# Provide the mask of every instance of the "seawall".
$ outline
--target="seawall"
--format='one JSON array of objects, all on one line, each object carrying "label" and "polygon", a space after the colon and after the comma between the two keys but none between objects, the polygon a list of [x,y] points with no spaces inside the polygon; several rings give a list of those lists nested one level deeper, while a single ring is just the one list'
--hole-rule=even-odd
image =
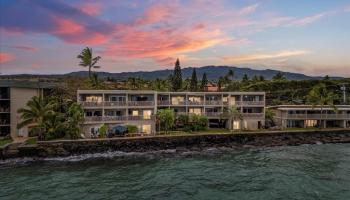
[{"label": "seawall", "polygon": [[47,157],[66,156],[78,154],[93,153],[109,151],[136,152],[144,152],[170,149],[183,150],[199,150],[204,148],[217,147],[233,147],[235,148],[251,146],[262,147],[269,147],[287,145],[316,144],[319,143],[350,143],[350,129],[340,129],[336,130],[297,131],[251,132],[253,133],[218,134],[199,134],[175,136],[157,136],[145,137],[123,138],[90,139],[72,140],[42,141],[35,145],[22,145],[18,146],[18,153],[9,155],[4,150],[0,154],[1,159],[16,157]]}]

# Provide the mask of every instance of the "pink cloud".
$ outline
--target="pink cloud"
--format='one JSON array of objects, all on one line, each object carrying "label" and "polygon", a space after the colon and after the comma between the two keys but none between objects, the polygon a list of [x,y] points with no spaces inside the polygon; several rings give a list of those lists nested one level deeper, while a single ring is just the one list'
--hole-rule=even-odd
[{"label": "pink cloud", "polygon": [[14,60],[15,56],[9,53],[0,52],[0,63],[4,63],[9,62],[13,60]]},{"label": "pink cloud", "polygon": [[33,52],[36,52],[38,49],[34,47],[27,46],[17,45],[12,45],[14,46],[10,46],[10,48],[21,50]]},{"label": "pink cloud", "polygon": [[84,4],[79,6],[79,9],[83,12],[87,14],[92,16],[96,16],[100,14],[102,10],[102,6],[101,4],[96,2],[92,3],[93,2],[86,2],[88,3],[84,3]]}]

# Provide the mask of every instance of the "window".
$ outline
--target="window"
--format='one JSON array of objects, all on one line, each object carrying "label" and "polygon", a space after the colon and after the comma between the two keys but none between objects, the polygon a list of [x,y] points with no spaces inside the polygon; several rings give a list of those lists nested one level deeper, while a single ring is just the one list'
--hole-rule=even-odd
[{"label": "window", "polygon": [[305,120],[305,123],[306,127],[316,127],[317,125],[317,120]]},{"label": "window", "polygon": [[144,133],[151,134],[152,130],[151,125],[142,125],[142,132]]},{"label": "window", "polygon": [[132,112],[132,116],[139,116],[139,111],[137,110],[133,110]]},{"label": "window", "polygon": [[102,96],[87,96],[86,98],[86,102],[102,102]]},{"label": "window", "polygon": [[150,110],[144,110],[143,113],[143,118],[146,119],[151,119],[151,117],[152,111]]},{"label": "window", "polygon": [[233,130],[239,130],[240,128],[240,121],[235,121],[237,120],[233,121]]},{"label": "window", "polygon": [[201,114],[201,108],[189,108],[189,113],[199,115]]},{"label": "window", "polygon": [[176,97],[172,97],[171,100],[173,105],[178,105],[184,102],[184,97],[178,96]]},{"label": "window", "polygon": [[201,102],[201,97],[189,97],[189,101],[192,102],[199,102],[197,103]]}]

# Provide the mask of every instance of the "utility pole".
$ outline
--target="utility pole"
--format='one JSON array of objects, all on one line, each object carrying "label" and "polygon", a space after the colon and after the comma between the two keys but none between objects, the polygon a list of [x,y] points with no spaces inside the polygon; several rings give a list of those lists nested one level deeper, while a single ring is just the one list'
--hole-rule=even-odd
[{"label": "utility pole", "polygon": [[341,89],[343,92],[343,102],[345,106],[346,103],[346,87],[344,83],[341,87]]}]

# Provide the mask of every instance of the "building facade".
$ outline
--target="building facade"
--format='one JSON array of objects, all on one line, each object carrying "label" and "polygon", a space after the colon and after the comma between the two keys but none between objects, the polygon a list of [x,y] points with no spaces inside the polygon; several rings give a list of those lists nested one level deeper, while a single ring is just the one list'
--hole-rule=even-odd
[{"label": "building facade", "polygon": [[334,128],[346,128],[350,127],[350,105],[324,106],[300,105],[282,105],[270,107],[273,111],[275,113],[274,120],[277,126],[279,126],[282,128],[307,128],[311,127]]},{"label": "building facade", "polygon": [[17,113],[18,109],[24,108],[29,100],[34,96],[44,96],[48,88],[52,88],[53,86],[49,84],[40,82],[24,81],[19,81],[1,80],[0,83],[0,137],[12,136],[12,138],[21,137],[28,137],[28,126],[18,129],[17,124],[21,122],[20,114]]},{"label": "building facade", "polygon": [[[124,124],[129,124],[136,125],[140,133],[149,134],[154,134],[156,131],[156,122],[155,115],[159,109],[172,108],[176,115],[186,114],[189,115],[203,115],[208,117],[210,126],[218,126],[233,129],[249,129],[253,130],[263,128],[265,120],[265,92],[167,92],[145,91],[101,90],[78,90],[77,95],[78,103],[80,103],[84,109],[85,121],[83,125],[84,133],[86,137],[90,137],[92,133],[104,124],[108,125],[110,128],[117,125]],[[233,106],[236,107],[242,115],[242,120],[234,120],[231,124],[227,115],[228,109]]]}]

